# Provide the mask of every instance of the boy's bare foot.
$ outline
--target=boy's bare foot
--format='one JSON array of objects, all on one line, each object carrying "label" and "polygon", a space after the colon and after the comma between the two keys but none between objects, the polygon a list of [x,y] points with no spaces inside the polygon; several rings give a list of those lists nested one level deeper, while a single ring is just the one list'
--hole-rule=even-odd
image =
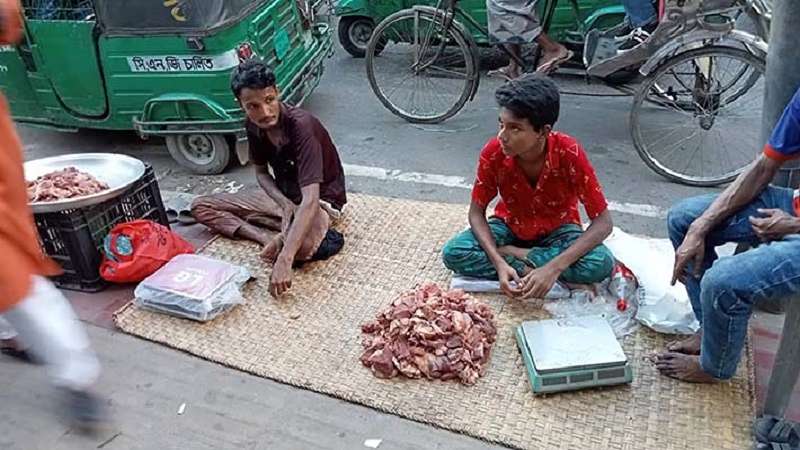
[{"label": "boy's bare foot", "polygon": [[702,369],[699,356],[676,353],[664,353],[656,356],[655,363],[658,370],[664,375],[683,381],[695,383],[712,383],[718,381]]},{"label": "boy's bare foot", "polygon": [[697,331],[699,332],[685,339],[668,343],[667,348],[666,346],[668,352],[679,353],[689,355],[699,355],[701,351],[702,335],[702,331]]}]

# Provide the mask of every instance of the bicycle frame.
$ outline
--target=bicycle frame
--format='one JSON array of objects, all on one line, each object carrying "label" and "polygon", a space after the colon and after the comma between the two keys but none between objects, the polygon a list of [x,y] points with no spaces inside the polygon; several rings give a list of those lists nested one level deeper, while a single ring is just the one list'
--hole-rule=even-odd
[{"label": "bicycle frame", "polygon": [[[463,19],[488,38],[490,38],[488,29],[478,22],[473,17],[457,6],[458,0],[438,0],[434,9],[443,12],[443,21],[444,33],[446,34],[450,29],[457,16]],[[502,51],[526,72],[530,67],[524,60],[507,49],[505,45],[499,45]],[[431,63],[439,57],[444,50],[446,43],[443,42],[436,54],[431,60]],[[472,36],[464,36],[465,39],[472,39]]]}]

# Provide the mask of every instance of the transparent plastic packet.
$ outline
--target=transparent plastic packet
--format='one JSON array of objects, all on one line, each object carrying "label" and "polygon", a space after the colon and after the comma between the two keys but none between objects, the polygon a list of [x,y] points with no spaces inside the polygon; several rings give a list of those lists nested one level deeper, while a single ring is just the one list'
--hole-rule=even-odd
[{"label": "transparent plastic packet", "polygon": [[244,302],[240,289],[252,277],[247,268],[199,255],[178,255],[163,267],[140,283],[135,290],[135,304],[140,307],[159,312],[203,322],[212,320],[221,314]]}]

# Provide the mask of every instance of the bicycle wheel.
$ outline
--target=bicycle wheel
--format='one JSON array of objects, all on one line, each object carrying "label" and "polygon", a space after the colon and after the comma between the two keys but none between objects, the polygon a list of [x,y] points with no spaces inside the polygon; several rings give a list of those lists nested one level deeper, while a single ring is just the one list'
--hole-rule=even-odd
[{"label": "bicycle wheel", "polygon": [[638,154],[651,169],[670,180],[694,186],[714,186],[734,180],[754,158],[760,146],[760,126],[763,101],[765,61],[743,50],[729,47],[706,47],[680,54],[668,60],[643,82],[635,97],[630,117],[631,134]]},{"label": "bicycle wheel", "polygon": [[367,74],[372,90],[384,106],[396,115],[411,123],[439,123],[457,114],[469,98],[478,79],[476,58],[466,40],[454,25],[444,26],[444,14],[434,14],[428,11],[407,9],[389,16],[377,26],[369,42],[366,53]]}]

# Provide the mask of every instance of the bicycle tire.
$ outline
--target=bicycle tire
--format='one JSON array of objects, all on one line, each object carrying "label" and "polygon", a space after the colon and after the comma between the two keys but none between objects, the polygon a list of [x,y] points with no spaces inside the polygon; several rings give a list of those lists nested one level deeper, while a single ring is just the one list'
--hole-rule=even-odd
[{"label": "bicycle tire", "polygon": [[[431,114],[421,115],[408,111],[394,103],[382,90],[379,82],[376,78],[375,69],[380,54],[380,58],[389,58],[392,53],[386,50],[395,41],[383,35],[390,27],[403,21],[413,20],[418,16],[421,20],[425,20],[436,25],[444,20],[444,15],[440,13],[435,14],[427,10],[408,9],[397,12],[389,16],[377,25],[368,44],[366,52],[366,60],[367,76],[374,94],[387,109],[397,116],[411,123],[424,124],[431,124],[440,123],[457,114],[469,99],[474,89],[474,84],[478,81],[477,62],[468,41],[461,33],[456,26],[452,25],[447,29],[447,38],[454,42],[463,56],[465,64],[465,76],[463,85],[455,102],[447,107],[442,111]],[[381,50],[380,45],[384,46]]]},{"label": "bicycle tire", "polygon": [[[699,57],[724,56],[739,59],[760,71],[762,77],[765,71],[766,61],[749,52],[736,48],[724,46],[711,46],[684,52],[672,57],[660,65],[641,85],[634,98],[630,114],[630,128],[635,148],[640,157],[651,170],[672,181],[687,185],[701,187],[712,187],[733,181],[747,166],[750,161],[733,170],[719,176],[709,177],[691,177],[680,173],[668,167],[656,158],[643,140],[641,126],[641,120],[642,108],[645,103],[654,103],[649,95],[651,88],[655,86],[660,77],[668,72],[670,68],[678,66]],[[725,108],[743,96],[745,92],[737,92],[734,99],[724,103]],[[747,87],[750,90],[755,84],[750,76]],[[755,158],[755,148],[753,154]]]}]

